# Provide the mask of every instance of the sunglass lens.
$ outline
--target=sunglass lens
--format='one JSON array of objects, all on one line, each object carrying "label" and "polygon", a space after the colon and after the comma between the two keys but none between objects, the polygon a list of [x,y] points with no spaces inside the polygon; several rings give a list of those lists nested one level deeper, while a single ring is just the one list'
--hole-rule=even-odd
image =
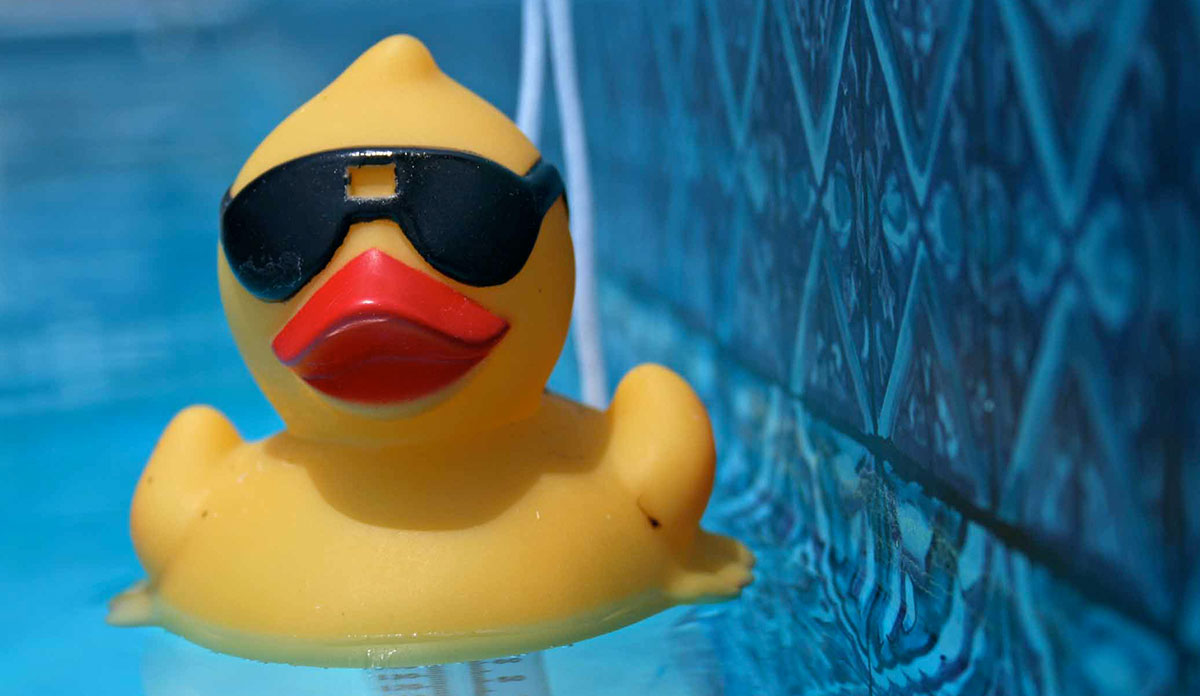
[{"label": "sunglass lens", "polygon": [[511,280],[523,267],[532,250],[540,228],[541,218],[530,188],[521,185],[520,178],[500,165],[486,160],[444,157],[425,160],[420,167],[411,167],[402,186],[408,220],[405,231],[423,257],[442,274],[471,286],[495,286]]}]

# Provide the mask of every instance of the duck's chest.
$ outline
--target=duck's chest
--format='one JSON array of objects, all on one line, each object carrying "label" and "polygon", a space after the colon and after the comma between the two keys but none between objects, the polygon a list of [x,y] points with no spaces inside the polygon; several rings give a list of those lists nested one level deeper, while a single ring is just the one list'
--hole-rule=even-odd
[{"label": "duck's chest", "polygon": [[351,625],[360,633],[469,630],[472,626],[523,623],[602,606],[608,598],[636,593],[659,584],[670,563],[666,551],[629,494],[602,468],[543,461],[497,470],[465,466],[455,469],[356,462],[340,470],[334,461],[297,465],[251,444],[230,458],[181,554],[164,575],[161,591],[179,608],[225,623],[242,623],[248,629],[270,625],[299,634],[319,634]]}]

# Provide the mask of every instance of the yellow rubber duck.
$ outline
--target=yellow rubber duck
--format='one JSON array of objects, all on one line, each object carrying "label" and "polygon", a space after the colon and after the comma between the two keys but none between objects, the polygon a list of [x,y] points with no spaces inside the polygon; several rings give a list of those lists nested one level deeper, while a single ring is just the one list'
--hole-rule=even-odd
[{"label": "yellow rubber duck", "polygon": [[418,39],[398,35],[381,41],[268,135],[240,171],[225,201],[218,265],[222,301],[236,342],[258,384],[287,424],[283,433],[246,443],[221,413],[199,405],[179,413],[165,430],[137,486],[130,515],[133,541],[148,578],[111,601],[109,622],[119,625],[158,625],[215,650],[260,660],[323,666],[405,666],[501,656],[572,642],[623,626],[672,605],[732,598],[751,580],[752,554],[738,542],[699,529],[714,477],[714,445],[706,409],[683,379],[660,365],[640,365],[622,380],[607,411],[599,412],[543,390],[568,332],[574,280],[567,205],[555,172],[506,116],[441,72]]}]

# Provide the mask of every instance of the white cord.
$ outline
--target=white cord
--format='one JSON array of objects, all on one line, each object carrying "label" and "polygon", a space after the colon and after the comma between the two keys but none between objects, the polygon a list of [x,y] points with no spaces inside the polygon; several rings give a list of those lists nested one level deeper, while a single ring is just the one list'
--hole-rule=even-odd
[{"label": "white cord", "polygon": [[550,38],[557,100],[561,115],[567,184],[570,197],[572,230],[576,259],[576,288],[574,298],[575,347],[583,401],[593,407],[603,407],[607,401],[607,382],[595,286],[594,239],[594,211],[581,98],[579,93],[570,0],[522,0],[522,49],[516,125],[536,144],[540,137],[545,66],[545,13],[548,8],[550,19]]},{"label": "white cord", "polygon": [[545,43],[544,12],[542,0],[522,0],[522,36],[521,63],[516,122],[519,129],[536,145],[540,138],[543,87],[545,68]]},{"label": "white cord", "polygon": [[577,363],[580,371],[582,399],[588,405],[600,408],[607,404],[607,383],[596,294],[594,252],[594,210],[582,103],[579,90],[570,2],[566,0],[546,0],[549,19],[550,39],[557,101],[561,117],[567,184],[570,200],[571,218],[576,260],[576,288],[574,298],[574,313]]}]

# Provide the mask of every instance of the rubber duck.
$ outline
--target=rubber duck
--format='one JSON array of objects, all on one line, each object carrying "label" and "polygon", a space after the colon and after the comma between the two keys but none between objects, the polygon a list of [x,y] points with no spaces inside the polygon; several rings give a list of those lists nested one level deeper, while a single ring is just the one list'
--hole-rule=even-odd
[{"label": "rubber duck", "polygon": [[544,390],[565,339],[571,315],[574,273],[567,204],[557,172],[504,114],[444,74],[417,38],[393,35],[372,47],[266,137],[239,172],[223,204],[217,275],[225,314],[245,363],[287,428],[261,441],[244,441],[224,415],[206,405],[186,408],[167,425],[137,485],[131,509],[131,537],[147,578],[110,602],[110,624],[157,625],[217,651],[264,661],[322,666],[393,667],[496,657],[570,643],[626,625],[673,605],[731,599],[751,580],[752,555],[741,543],[698,527],[714,481],[715,450],[707,410],[683,379],[662,366],[642,365],[623,377],[607,411],[594,410]]}]

